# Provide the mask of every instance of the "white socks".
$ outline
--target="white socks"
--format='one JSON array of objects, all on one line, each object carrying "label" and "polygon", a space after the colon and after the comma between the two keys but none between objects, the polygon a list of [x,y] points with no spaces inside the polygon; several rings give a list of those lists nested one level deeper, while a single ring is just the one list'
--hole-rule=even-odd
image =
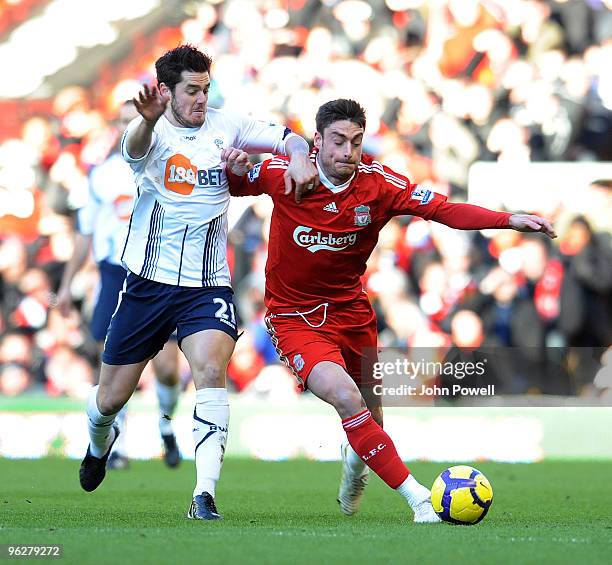
[{"label": "white socks", "polygon": [[208,491],[214,498],[216,484],[219,478],[226,444],[229,419],[229,408],[226,388],[207,388],[196,391],[196,405],[193,418],[193,436],[195,444],[195,456],[197,480],[194,492],[194,497]]},{"label": "white socks", "polygon": [[90,453],[95,457],[100,458],[105,455],[114,437],[114,432],[112,427],[116,414],[106,415],[102,415],[98,408],[96,399],[98,386],[94,386],[90,392],[87,403],[88,428],[90,439]]},{"label": "white socks", "polygon": [[172,385],[163,384],[156,380],[156,389],[160,412],[159,425],[160,433],[163,435],[173,434],[173,430],[171,420],[177,405],[180,391],[180,384]]},{"label": "white socks", "polygon": [[364,474],[368,468],[365,462],[361,458],[346,441],[346,461],[347,465],[351,472],[352,476],[360,476]]},{"label": "white socks", "polygon": [[426,487],[422,485],[410,474],[402,484],[396,489],[400,494],[406,498],[412,509],[413,509],[431,496],[431,492]]}]

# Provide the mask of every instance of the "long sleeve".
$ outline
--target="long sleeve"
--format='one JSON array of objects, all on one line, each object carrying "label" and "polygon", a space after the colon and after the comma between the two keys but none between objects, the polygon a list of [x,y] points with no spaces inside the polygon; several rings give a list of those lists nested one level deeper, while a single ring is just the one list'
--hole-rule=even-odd
[{"label": "long sleeve", "polygon": [[262,181],[261,174],[269,161],[265,161],[256,164],[248,173],[242,176],[235,175],[228,167],[226,170],[230,194],[233,196],[254,196],[262,194],[266,192],[266,186]]},{"label": "long sleeve", "polygon": [[268,194],[273,200],[284,193],[284,173],[289,165],[289,161],[287,157],[283,156],[277,156],[256,164],[245,176],[238,176],[233,174],[229,168],[225,169],[228,181],[230,196],[255,196],[263,194]]},{"label": "long sleeve", "polygon": [[437,208],[430,219],[444,224],[452,228],[465,230],[474,229],[505,228],[509,228],[509,219],[512,214],[508,212],[499,212],[471,204],[442,202]]}]

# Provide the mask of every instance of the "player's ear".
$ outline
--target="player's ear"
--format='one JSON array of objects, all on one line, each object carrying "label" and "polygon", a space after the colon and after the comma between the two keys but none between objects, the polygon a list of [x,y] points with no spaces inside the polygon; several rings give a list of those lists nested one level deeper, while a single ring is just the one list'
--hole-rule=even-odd
[{"label": "player's ear", "polygon": [[168,96],[170,96],[172,93],[170,89],[165,83],[161,82],[158,86],[160,94]]},{"label": "player's ear", "polygon": [[314,135],[313,142],[315,147],[320,150],[322,146],[322,136],[317,130]]}]

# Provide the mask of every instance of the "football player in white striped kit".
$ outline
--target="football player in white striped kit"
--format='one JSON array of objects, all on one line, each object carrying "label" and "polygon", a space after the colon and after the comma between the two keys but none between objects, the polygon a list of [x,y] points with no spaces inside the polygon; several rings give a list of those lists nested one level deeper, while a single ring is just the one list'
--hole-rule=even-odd
[{"label": "football player in white striped kit", "polygon": [[[104,340],[126,276],[126,270],[121,264],[121,256],[136,193],[133,171],[121,156],[118,144],[102,163],[93,168],[89,176],[89,198],[87,204],[78,211],[78,227],[73,254],[65,267],[57,298],[57,307],[62,315],[68,316],[72,308],[71,284],[77,272],[81,269],[88,257],[92,246],[94,258],[99,268],[100,280],[96,302],[90,323],[90,331],[102,352]],[[156,379],[156,391],[160,409],[159,428],[164,447],[164,461],[171,468],[177,467],[182,459],[172,427],[171,419],[178,401],[180,391],[178,357],[178,347],[175,339],[171,339],[152,361]],[[126,415],[126,406],[118,413],[117,420],[121,433],[107,462],[107,469],[123,469],[129,467],[125,445]],[[129,100],[119,108],[117,134],[121,137],[129,123],[139,115],[133,102]]]},{"label": "football player in white striped kit", "polygon": [[225,374],[237,337],[236,321],[226,253],[229,189],[221,154],[224,148],[235,147],[250,153],[283,153],[291,158],[285,177],[286,194],[290,192],[294,183],[298,202],[303,191],[318,184],[318,173],[308,156],[309,149],[306,141],[286,128],[224,111],[207,108],[211,59],[192,46],[182,45],[164,54],[156,63],[158,87],[144,87],[135,103],[141,116],[129,125],[122,139],[122,155],[133,169],[137,186],[137,196],[122,256],[123,264],[129,271],[106,337],[99,385],[92,390],[87,408],[90,443],[80,469],[80,484],[85,491],[93,491],[105,477],[105,461],[119,433],[113,419],[132,394],[145,365],[163,346],[176,327],[179,344],[189,363],[196,388],[196,405],[193,416],[193,429],[197,478],[188,518],[206,520],[221,518],[213,501],[225,449],[229,419]]}]

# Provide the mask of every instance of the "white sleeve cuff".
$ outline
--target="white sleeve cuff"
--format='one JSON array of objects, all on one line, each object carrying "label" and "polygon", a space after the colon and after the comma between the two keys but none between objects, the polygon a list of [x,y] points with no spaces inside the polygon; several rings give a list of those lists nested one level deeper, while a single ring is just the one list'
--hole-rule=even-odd
[{"label": "white sleeve cuff", "polygon": [[126,138],[130,130],[129,129],[124,132],[121,141],[121,154],[124,160],[129,163],[138,163],[144,161],[149,155],[154,145],[155,139],[155,133],[154,131],[150,146],[146,153],[141,157],[135,158],[128,154]]}]

